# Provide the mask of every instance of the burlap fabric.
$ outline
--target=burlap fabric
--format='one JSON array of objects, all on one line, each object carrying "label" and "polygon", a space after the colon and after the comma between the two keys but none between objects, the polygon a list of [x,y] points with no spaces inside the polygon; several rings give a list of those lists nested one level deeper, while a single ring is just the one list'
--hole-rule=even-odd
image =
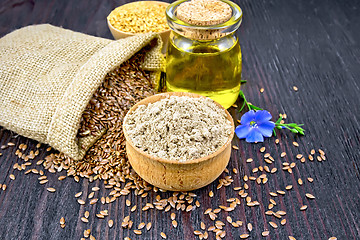
[{"label": "burlap fabric", "polygon": [[163,68],[163,57],[160,52],[162,43],[158,35],[151,33],[115,41],[91,36],[46,24],[42,25],[29,26],[13,32],[0,39],[0,125],[19,134],[49,145],[76,160],[83,158],[87,149],[93,144],[97,137],[76,138],[79,127],[82,113],[87,105],[93,94],[102,82],[107,73],[117,67],[145,46],[150,45],[151,49],[146,56],[142,68],[156,72]]}]

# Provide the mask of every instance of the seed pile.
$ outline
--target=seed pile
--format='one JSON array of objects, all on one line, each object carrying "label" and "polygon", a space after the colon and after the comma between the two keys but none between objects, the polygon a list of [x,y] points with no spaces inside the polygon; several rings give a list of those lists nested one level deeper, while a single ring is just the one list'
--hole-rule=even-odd
[{"label": "seed pile", "polygon": [[108,19],[112,26],[123,32],[136,33],[158,32],[162,32],[169,29],[166,19],[165,12],[167,6],[163,4],[156,3],[138,2],[133,3],[129,4],[119,7],[112,11],[108,17]]},{"label": "seed pile", "polygon": [[159,101],[145,105],[141,105],[134,111],[125,118],[125,128],[134,145],[150,155],[166,159],[184,161],[200,158],[211,154],[216,151],[225,144],[231,134],[232,128],[231,122],[226,117],[226,113],[215,104],[212,99],[197,98],[193,98],[186,96],[172,96],[169,98],[165,98]]},{"label": "seed pile", "polygon": [[[95,239],[94,234],[87,224],[92,221],[92,217],[105,220],[109,228],[122,228],[131,230],[128,234],[136,237],[144,234],[152,229],[153,222],[139,222],[141,218],[137,217],[147,211],[161,211],[168,212],[170,221],[172,226],[164,226],[157,238],[169,238],[169,227],[177,228],[182,221],[181,214],[176,214],[177,211],[192,212],[199,213],[198,209],[201,205],[196,194],[189,192],[175,192],[169,193],[148,184],[138,177],[129,164],[125,154],[124,136],[121,130],[122,121],[128,109],[139,100],[154,93],[150,79],[149,74],[138,68],[144,53],[139,53],[113,72],[108,74],[103,84],[94,95],[84,113],[79,132],[80,137],[106,130],[105,134],[93,146],[82,161],[75,161],[59,153],[52,153],[50,146],[47,150],[39,144],[33,149],[29,149],[26,144],[20,144],[14,153],[19,161],[13,165],[13,169],[38,176],[39,183],[44,185],[49,194],[57,194],[56,190],[47,179],[46,172],[55,173],[65,170],[68,174],[59,176],[57,180],[61,181],[72,175],[77,183],[81,177],[88,178],[90,182],[101,178],[105,189],[94,186],[88,194],[82,192],[74,193],[77,202],[88,210],[93,209],[96,214],[91,214],[87,210],[79,218],[84,224],[83,239]],[[217,239],[227,239],[226,229],[230,227],[236,229],[241,239],[246,239],[252,237],[255,227],[259,225],[229,214],[238,208],[245,206],[249,208],[265,207],[265,217],[264,228],[261,232],[261,236],[265,237],[269,236],[283,226],[290,224],[287,217],[288,213],[284,208],[282,197],[287,196],[292,190],[314,182],[311,176],[296,176],[294,182],[290,182],[282,189],[270,189],[265,191],[268,203],[251,196],[250,190],[255,186],[269,188],[268,182],[275,178],[281,170],[287,174],[296,174],[298,165],[313,162],[323,162],[327,159],[324,151],[320,149],[296,154],[291,158],[290,153],[282,152],[273,156],[264,146],[259,149],[262,158],[248,158],[243,160],[245,171],[234,168],[230,170],[226,169],[224,173],[218,180],[215,190],[209,191],[208,196],[215,199],[219,199],[220,189],[226,187],[227,199],[216,207],[207,209],[201,213],[204,217],[198,226],[194,226],[194,235],[199,239],[207,239],[212,235]],[[116,222],[107,207],[118,198],[126,198],[124,209],[128,208],[128,215],[123,218],[122,222]],[[295,211],[307,211],[311,206],[312,201],[316,201],[316,196],[312,191],[305,192],[298,202],[298,207]],[[60,228],[65,228],[69,226],[69,220],[62,217],[57,222]],[[129,196],[133,194],[145,199],[134,204]],[[49,155],[43,160],[38,157],[41,151],[47,151]],[[239,177],[241,173],[240,185],[234,186],[233,177]],[[10,142],[5,145],[1,146],[1,150],[14,147],[14,143]],[[8,175],[9,181],[17,182],[16,173]],[[34,164],[43,166],[47,171],[35,169]],[[2,191],[6,191],[7,186],[5,182],[0,187]],[[299,148],[299,143],[293,141],[293,146]],[[238,151],[238,147],[233,145],[233,151]],[[296,236],[288,236],[288,238],[294,240]],[[280,143],[280,139],[275,139],[276,144]],[[336,236],[328,239],[336,240]]]}]

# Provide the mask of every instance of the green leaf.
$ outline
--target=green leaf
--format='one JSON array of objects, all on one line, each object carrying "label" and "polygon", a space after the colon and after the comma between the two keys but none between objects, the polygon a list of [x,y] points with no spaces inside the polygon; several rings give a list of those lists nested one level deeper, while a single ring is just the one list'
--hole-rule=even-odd
[{"label": "green leaf", "polygon": [[242,79],[240,82],[241,83],[247,83],[247,80]]},{"label": "green leaf", "polygon": [[249,104],[250,108],[253,110],[264,110],[262,108],[255,106],[251,104]]},{"label": "green leaf", "polygon": [[299,132],[295,129],[291,129],[291,132],[296,133],[297,133]]},{"label": "green leaf", "polygon": [[275,122],[275,124],[279,124],[283,118],[282,117],[278,117],[280,118]]}]

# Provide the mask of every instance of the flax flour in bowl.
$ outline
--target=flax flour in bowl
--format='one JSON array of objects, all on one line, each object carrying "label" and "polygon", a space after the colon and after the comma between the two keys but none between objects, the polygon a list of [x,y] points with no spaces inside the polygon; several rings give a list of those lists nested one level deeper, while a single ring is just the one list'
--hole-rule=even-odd
[{"label": "flax flour in bowl", "polygon": [[143,179],[156,186],[167,190],[180,191],[197,189],[208,184],[217,178],[225,168],[229,160],[231,151],[230,144],[233,137],[234,127],[233,121],[229,113],[217,103],[210,99],[196,94],[175,92],[155,95],[140,101],[129,111],[124,120],[123,127],[126,140],[126,147],[129,160],[134,169]]}]

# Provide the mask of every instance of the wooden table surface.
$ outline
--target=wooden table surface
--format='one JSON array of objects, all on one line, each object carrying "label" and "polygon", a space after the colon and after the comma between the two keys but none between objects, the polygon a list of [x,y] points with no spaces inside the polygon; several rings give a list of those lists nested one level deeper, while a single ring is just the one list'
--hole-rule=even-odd
[{"label": "wooden table surface", "polygon": [[[360,48],[360,0],[324,0],[310,1],[288,0],[246,0],[237,2],[244,11],[243,22],[238,32],[243,55],[243,78],[249,81],[242,88],[250,102],[270,111],[275,119],[281,113],[287,113],[287,122],[305,123],[306,136],[300,137],[286,131],[278,132],[279,144],[275,143],[275,137],[266,139],[264,143],[253,144],[234,138],[233,144],[240,148],[233,150],[228,168],[231,172],[220,177],[230,175],[234,181],[230,186],[217,189],[218,180],[208,186],[194,192],[201,206],[190,212],[172,211],[166,212],[152,209],[145,212],[138,210],[148,202],[154,201],[157,194],[164,198],[169,197],[172,193],[152,193],[145,198],[134,196],[121,197],[110,205],[78,205],[74,194],[81,191],[89,193],[92,186],[100,186],[100,195],[107,192],[102,182],[90,182],[82,179],[77,183],[70,177],[60,182],[56,179],[65,172],[53,174],[44,171],[50,182],[46,185],[40,185],[36,174],[25,175],[23,171],[13,170],[13,165],[20,160],[14,155],[17,146],[0,149],[0,183],[7,186],[6,191],[0,190],[0,239],[80,239],[88,228],[96,239],[123,239],[128,236],[132,239],[161,239],[160,233],[164,232],[168,239],[198,239],[193,232],[201,229],[200,221],[204,222],[207,228],[215,223],[203,212],[208,208],[216,209],[220,205],[228,205],[227,198],[240,197],[233,187],[244,186],[243,175],[259,177],[260,172],[251,173],[255,167],[268,165],[279,169],[275,174],[268,174],[269,183],[260,185],[251,180],[247,181],[249,197],[259,202],[260,206],[248,207],[244,198],[233,212],[220,211],[217,219],[225,223],[226,239],[239,239],[240,235],[248,232],[246,225],[251,222],[253,228],[248,239],[287,239],[291,235],[298,239],[328,239],[332,236],[342,240],[360,239],[360,176],[359,172],[360,156],[359,152],[360,130],[359,122]],[[18,28],[32,24],[49,23],[69,29],[105,38],[112,38],[105,21],[107,15],[112,9],[127,1],[93,0],[64,1],[60,0],[3,0],[0,4],[0,37]],[[0,147],[10,141],[17,144],[26,143],[33,149],[36,145],[35,141],[19,136],[0,127]],[[139,208],[130,216],[135,225],[130,230],[121,228],[122,219],[129,214],[129,208],[125,206],[125,199],[131,199]],[[282,227],[278,218],[265,215],[271,197],[278,204],[272,209],[286,211],[286,224]],[[309,161],[308,156],[311,150],[320,148],[326,152],[326,161]],[[142,235],[135,235],[134,230],[140,222],[153,222],[151,231],[142,230]],[[264,154],[259,151],[262,146],[276,159],[271,165],[264,162]],[[292,175],[281,169],[283,162],[296,162]],[[109,210],[109,216],[104,220],[96,218],[94,214],[105,208]],[[226,220],[227,216],[244,223],[240,228],[232,227]],[[34,160],[32,167],[41,170],[35,163],[47,154],[43,146],[40,155]],[[83,223],[80,219],[86,210],[90,211],[89,223]],[[176,213],[177,229],[171,225],[170,212]],[[242,117],[235,108],[229,108],[235,120]],[[268,193],[284,190],[285,194],[272,197]],[[66,219],[66,227],[62,229],[59,223],[61,216]],[[296,157],[298,153],[307,157],[303,164]],[[45,188],[51,185],[58,190],[51,194]],[[317,198],[312,200],[305,197],[305,193],[312,193]],[[111,229],[106,224],[109,219],[114,219],[114,225]],[[265,229],[270,229],[269,237],[260,236]],[[275,222],[279,227],[274,230],[269,221]],[[300,211],[301,205],[308,205],[307,211]],[[288,192],[284,187],[291,184],[294,188]],[[209,239],[215,239],[215,234],[209,231]],[[246,158],[253,158],[254,162],[246,163]],[[308,177],[314,178],[313,184],[307,181]],[[298,184],[298,177],[304,181],[303,185]],[[299,142],[299,147],[293,146],[293,141]],[[210,198],[208,194],[212,190],[215,196]],[[280,157],[282,152],[288,153],[284,158]],[[10,180],[10,174],[15,175],[15,180]],[[293,91],[293,86],[298,86],[298,91]],[[232,172],[233,168],[238,170],[237,175]]]}]

